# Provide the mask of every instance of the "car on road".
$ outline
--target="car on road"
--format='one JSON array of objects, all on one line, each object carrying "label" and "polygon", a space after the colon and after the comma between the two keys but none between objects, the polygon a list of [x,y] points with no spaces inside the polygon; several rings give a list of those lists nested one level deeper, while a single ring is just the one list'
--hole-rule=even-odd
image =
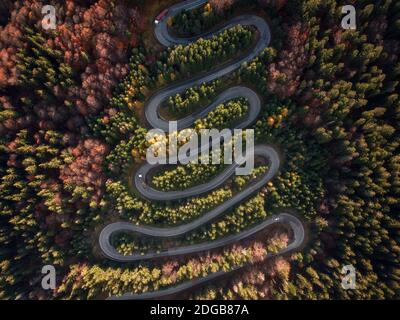
[{"label": "car on road", "polygon": [[155,20],[155,24],[157,24],[161,22],[163,18],[167,15],[169,10],[167,9],[163,10],[159,15],[158,14]]}]

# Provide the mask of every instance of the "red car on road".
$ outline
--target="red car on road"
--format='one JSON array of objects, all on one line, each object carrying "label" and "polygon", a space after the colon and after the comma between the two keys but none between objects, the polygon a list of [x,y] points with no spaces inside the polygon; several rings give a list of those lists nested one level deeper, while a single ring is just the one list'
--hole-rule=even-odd
[{"label": "red car on road", "polygon": [[158,24],[167,14],[168,13],[168,9],[163,10],[160,14],[158,14],[155,20],[155,23]]}]

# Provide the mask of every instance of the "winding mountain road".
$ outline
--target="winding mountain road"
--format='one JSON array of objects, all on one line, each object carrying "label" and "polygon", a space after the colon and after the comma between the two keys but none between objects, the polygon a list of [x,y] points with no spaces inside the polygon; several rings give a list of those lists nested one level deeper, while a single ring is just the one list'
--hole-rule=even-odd
[{"label": "winding mountain road", "polygon": [[[129,262],[196,253],[221,247],[234,243],[255,234],[272,224],[281,223],[290,226],[293,234],[293,240],[287,247],[276,254],[268,254],[267,257],[284,254],[300,247],[305,240],[305,233],[302,222],[293,215],[285,212],[269,218],[256,226],[236,234],[224,237],[215,241],[206,242],[177,248],[170,248],[164,251],[141,254],[124,255],[120,253],[111,245],[112,235],[123,232],[133,232],[153,237],[166,238],[180,236],[201,226],[211,221],[259,190],[277,174],[280,164],[279,153],[270,145],[257,145],[254,149],[254,156],[263,157],[268,163],[268,171],[260,178],[248,184],[246,188],[236,194],[231,198],[189,223],[173,227],[161,227],[137,225],[127,222],[117,222],[107,225],[101,232],[99,238],[99,245],[104,254],[110,259],[120,262]],[[148,102],[145,107],[146,120],[153,127],[168,132],[169,122],[160,115],[159,111],[162,101],[171,96],[184,91],[190,87],[206,83],[228,74],[236,70],[244,63],[252,60],[269,45],[271,36],[268,24],[259,16],[245,15],[234,18],[224,25],[219,31],[229,28],[238,24],[255,27],[258,31],[259,35],[257,43],[251,53],[226,66],[218,68],[204,75],[177,85],[173,85],[157,92]],[[145,163],[135,173],[134,184],[139,193],[145,198],[152,201],[170,201],[202,194],[221,186],[235,174],[235,170],[240,164],[235,163],[229,166],[209,182],[181,191],[171,191],[165,192],[155,189],[146,182],[146,176],[159,165],[152,165]],[[236,86],[226,90],[217,97],[214,102],[202,110],[177,121],[178,130],[190,127],[196,120],[205,116],[223,102],[239,97],[247,98],[250,107],[246,115],[235,128],[243,128],[252,124],[256,119],[261,109],[261,102],[258,95],[252,90],[243,86]],[[201,37],[187,38],[176,38],[169,33],[166,23],[167,19],[175,15],[183,9],[189,10],[205,4],[207,0],[189,0],[177,4],[169,8],[168,13],[155,28],[155,34],[159,42],[165,46],[186,45]],[[134,294],[128,293],[121,296],[110,297],[110,299],[145,299],[158,298],[180,292],[216,278],[227,273],[220,271],[199,279],[188,281],[174,287],[141,294]],[[202,35],[202,38],[208,38],[214,34]],[[238,266],[230,272],[244,267]]]},{"label": "winding mountain road", "polygon": [[[294,239],[288,246],[277,253],[267,253],[266,258],[271,258],[278,255],[282,255],[298,248],[303,244],[305,237],[304,229],[300,220],[291,214],[286,213],[282,213],[277,216],[272,217],[252,229],[213,242],[209,242],[191,246],[171,249],[164,253],[157,254],[149,258],[158,258],[173,255],[179,255],[214,249],[246,238],[262,230],[268,226],[277,223],[288,224],[293,231]],[[212,273],[205,277],[187,281],[179,285],[155,291],[147,292],[139,294],[127,293],[120,296],[111,296],[108,300],[140,300],[161,298],[175,294],[202,284],[227,274],[244,268],[250,264],[250,263],[241,266],[237,266],[228,271],[220,271]],[[133,261],[131,260],[122,260],[124,256],[115,257],[117,261]]]}]

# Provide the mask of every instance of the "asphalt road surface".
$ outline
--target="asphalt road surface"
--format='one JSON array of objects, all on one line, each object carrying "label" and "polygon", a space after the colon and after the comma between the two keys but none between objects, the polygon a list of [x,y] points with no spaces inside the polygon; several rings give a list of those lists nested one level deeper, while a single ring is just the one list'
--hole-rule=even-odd
[{"label": "asphalt road surface", "polygon": [[[224,237],[215,241],[205,242],[192,245],[169,249],[158,252],[149,252],[143,255],[139,254],[125,255],[121,254],[111,245],[112,235],[123,232],[133,232],[153,237],[166,238],[182,235],[199,227],[211,221],[241,202],[259,190],[277,174],[280,164],[279,153],[270,145],[257,145],[254,149],[254,156],[265,158],[268,163],[268,170],[262,177],[247,185],[245,189],[236,194],[231,198],[189,223],[173,227],[161,227],[137,225],[127,222],[117,222],[107,225],[101,232],[99,238],[99,245],[105,255],[110,259],[120,262],[130,262],[189,254],[219,248],[236,242],[255,234],[272,224],[281,223],[290,226],[293,234],[293,240],[287,247],[276,254],[268,254],[267,257],[284,254],[300,247],[304,241],[305,233],[302,222],[296,217],[286,212],[269,218],[256,226],[236,234]],[[251,53],[244,57],[238,59],[230,64],[216,69],[206,74],[166,88],[157,92],[148,102],[145,106],[145,115],[148,125],[168,132],[169,122],[158,113],[162,101],[169,97],[182,92],[191,87],[212,81],[236,70],[244,63],[252,60],[269,45],[271,36],[269,27],[265,20],[257,16],[245,15],[234,18],[224,25],[218,32],[236,25],[251,26],[255,27],[259,34],[258,41]],[[221,186],[234,175],[239,164],[234,163],[226,168],[209,182],[181,191],[171,191],[165,192],[155,189],[147,183],[146,176],[159,165],[151,165],[146,163],[137,170],[133,178],[135,187],[142,196],[151,201],[170,201],[202,194]],[[258,95],[252,90],[243,86],[237,86],[229,89],[220,94],[208,107],[177,121],[178,130],[190,127],[196,120],[205,116],[223,102],[242,96],[248,100],[250,107],[247,114],[235,128],[245,128],[253,123],[261,110],[261,103]],[[165,46],[186,45],[201,37],[185,38],[175,38],[168,31],[166,23],[168,17],[176,15],[180,11],[184,9],[189,10],[205,4],[207,0],[189,0],[177,4],[169,8],[168,13],[159,24],[155,25],[155,34],[159,42]],[[214,279],[227,273],[220,271],[201,278],[192,280],[170,288],[139,294],[128,293],[121,296],[114,296],[109,299],[152,299],[174,294]],[[210,37],[214,34],[202,34],[202,38]],[[229,272],[237,270],[245,266],[238,266]]]},{"label": "asphalt road surface", "polygon": [[[228,237],[230,242],[235,242],[245,238],[261,230],[269,225],[276,223],[289,224],[293,232],[294,238],[292,242],[278,253],[267,253],[266,258],[271,258],[275,256],[282,255],[298,248],[303,244],[305,236],[303,225],[301,221],[291,214],[286,213],[282,213],[277,216],[272,217],[256,227],[238,234],[239,235]],[[203,278],[199,278],[189,281],[184,282],[179,285],[160,290],[147,292],[139,294],[127,293],[120,296],[111,296],[108,300],[136,300],[155,299],[165,297],[184,291],[212,280],[224,275],[235,272],[248,266],[250,262],[241,266],[237,266],[229,271],[220,271],[212,273]],[[220,244],[225,241],[223,239],[215,241],[220,243],[213,246],[209,243],[205,244],[206,248],[203,247],[200,251],[213,249],[227,244]],[[194,247],[196,246],[189,246],[187,247],[183,247],[182,251],[186,251],[186,248]],[[159,255],[152,258],[156,258],[168,255]],[[192,252],[197,252],[197,250]]]}]

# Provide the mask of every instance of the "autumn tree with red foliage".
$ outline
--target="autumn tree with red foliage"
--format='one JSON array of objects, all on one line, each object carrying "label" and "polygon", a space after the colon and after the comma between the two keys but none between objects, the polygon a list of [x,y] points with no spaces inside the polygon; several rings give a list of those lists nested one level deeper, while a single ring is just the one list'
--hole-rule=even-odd
[{"label": "autumn tree with red foliage", "polygon": [[104,175],[102,166],[104,158],[108,151],[108,146],[99,140],[91,139],[88,139],[80,142],[76,147],[72,147],[67,150],[71,153],[74,158],[73,161],[62,168],[60,174],[60,178],[63,182],[65,186],[71,185],[73,188],[77,186],[84,186],[86,189],[93,190],[93,194],[91,196],[91,201],[98,202],[100,199],[104,190],[105,177]]},{"label": "autumn tree with red foliage", "polygon": [[[63,1],[17,0],[6,8],[11,14],[6,24],[0,23],[0,125],[1,143],[0,172],[3,177],[0,196],[1,224],[8,247],[7,254],[0,256],[0,295],[16,296],[23,291],[32,298],[48,295],[34,289],[26,291],[26,284],[41,271],[36,266],[47,264],[62,265],[72,256],[86,255],[87,245],[81,237],[86,225],[93,222],[104,188],[105,181],[102,165],[109,148],[102,142],[87,137],[88,131],[86,117],[107,109],[109,101],[118,82],[128,73],[130,49],[138,45],[142,21],[138,8],[116,1]],[[57,17],[57,29],[45,31],[41,28],[42,7],[48,4],[55,5]],[[24,266],[22,274],[14,274],[13,267],[7,262],[17,260]],[[0,12],[6,12],[3,4]]]},{"label": "autumn tree with red foliage", "polygon": [[267,86],[269,91],[283,98],[291,97],[296,91],[300,83],[300,78],[308,60],[308,56],[304,48],[304,46],[308,38],[308,31],[299,23],[290,26],[286,26],[286,29],[288,36],[285,48],[279,53],[277,61],[270,64],[267,69],[268,77]]},{"label": "autumn tree with red foliage", "polygon": [[209,2],[212,7],[213,8],[218,12],[223,12],[223,11],[228,9],[234,4],[235,0],[210,0]]},{"label": "autumn tree with red foliage", "polygon": [[258,0],[258,3],[262,6],[266,7],[267,6],[271,6],[277,9],[278,10],[282,9],[286,4],[287,4],[288,0]]}]

